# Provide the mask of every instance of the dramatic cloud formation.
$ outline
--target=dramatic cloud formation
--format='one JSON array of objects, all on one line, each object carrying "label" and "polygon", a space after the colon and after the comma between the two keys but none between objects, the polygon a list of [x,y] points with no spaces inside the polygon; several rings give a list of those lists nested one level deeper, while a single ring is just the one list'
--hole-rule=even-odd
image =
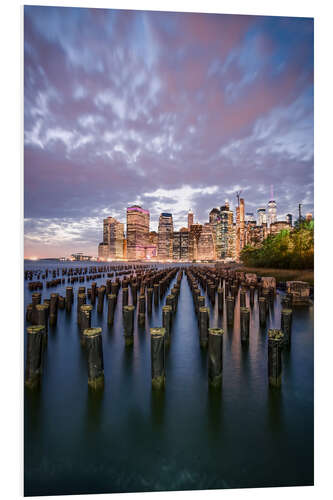
[{"label": "dramatic cloud formation", "polygon": [[80,251],[95,255],[102,236],[102,219],[110,214],[125,222],[126,206],[135,202],[150,210],[152,229],[156,229],[160,211],[173,212],[176,229],[184,225],[188,209],[193,208],[196,221],[205,222],[212,207],[222,205],[227,197],[235,207],[236,191],[242,190],[247,212],[254,212],[269,201],[273,186],[279,217],[284,219],[286,213],[297,214],[298,203],[303,203],[303,211],[313,211],[313,23],[311,19],[124,11],[71,8],[25,7],[24,23],[25,135],[24,161],[25,183],[25,256],[58,256]]}]

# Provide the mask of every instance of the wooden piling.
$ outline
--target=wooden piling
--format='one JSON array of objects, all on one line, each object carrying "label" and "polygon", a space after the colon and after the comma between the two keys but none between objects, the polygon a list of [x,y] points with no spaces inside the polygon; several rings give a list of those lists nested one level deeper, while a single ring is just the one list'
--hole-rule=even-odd
[{"label": "wooden piling", "polygon": [[208,376],[209,384],[214,387],[220,386],[222,382],[223,358],[223,338],[224,330],[219,328],[209,328],[208,333]]},{"label": "wooden piling", "polygon": [[93,389],[97,389],[103,387],[104,383],[104,369],[103,358],[102,335],[101,336],[102,330],[100,327],[94,327],[83,330],[83,334],[85,339],[85,345],[87,356],[88,378],[88,385]]},{"label": "wooden piling", "polygon": [[42,370],[43,338],[45,334],[45,325],[34,325],[27,328],[27,352],[26,357],[25,380],[25,386],[30,389],[35,388],[39,384],[41,376]]},{"label": "wooden piling", "polygon": [[282,368],[281,359],[281,353],[283,342],[283,334],[281,330],[273,329],[268,329],[268,369],[269,385],[276,387],[279,387],[281,384],[281,372]]},{"label": "wooden piling", "polygon": [[124,332],[125,344],[128,345],[132,345],[134,340],[134,315],[135,307],[132,305],[127,305],[123,307],[123,320]]},{"label": "wooden piling", "polygon": [[151,369],[152,385],[153,389],[162,389],[165,385],[165,328],[161,327],[157,328],[150,328],[151,340]]},{"label": "wooden piling", "polygon": [[250,311],[249,309],[245,307],[241,307],[240,310],[240,330],[241,342],[246,344],[249,340],[249,335],[250,315]]}]

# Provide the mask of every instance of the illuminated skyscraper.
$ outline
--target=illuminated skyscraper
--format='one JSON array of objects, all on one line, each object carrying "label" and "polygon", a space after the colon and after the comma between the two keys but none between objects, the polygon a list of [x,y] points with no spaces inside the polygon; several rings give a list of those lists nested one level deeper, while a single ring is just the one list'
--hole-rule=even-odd
[{"label": "illuminated skyscraper", "polygon": [[198,244],[199,240],[202,230],[203,226],[198,223],[196,223],[191,225],[191,229],[189,233],[189,260],[197,260],[198,258]]},{"label": "illuminated skyscraper", "polygon": [[276,221],[277,216],[276,203],[274,200],[270,200],[268,204],[267,212],[268,214],[268,221],[267,219],[268,226]]},{"label": "illuminated skyscraper", "polygon": [[259,208],[257,211],[257,216],[258,218],[257,223],[259,227],[265,223],[267,223],[266,210],[265,208]]},{"label": "illuminated skyscraper", "polygon": [[197,260],[216,260],[215,242],[212,225],[209,223],[207,223],[202,226],[202,230],[200,234],[197,247]]},{"label": "illuminated skyscraper", "polygon": [[173,260],[188,261],[189,259],[189,232],[187,228],[181,228],[181,230],[173,233]]},{"label": "illuminated skyscraper", "polygon": [[114,259],[123,258],[124,242],[124,224],[119,222],[113,217],[109,217],[103,220],[103,243],[108,245],[109,249],[109,258]]},{"label": "illuminated skyscraper", "polygon": [[225,202],[225,205],[221,206],[220,212],[221,224],[221,254],[220,258],[224,259],[227,258],[231,258],[232,256],[234,242],[233,241],[234,236],[233,231],[233,212],[230,210],[228,202]]},{"label": "illuminated skyscraper", "polygon": [[193,225],[194,220],[194,216],[192,210],[190,209],[188,213],[188,230],[190,230],[192,223]]},{"label": "illuminated skyscraper", "polygon": [[124,224],[119,222],[113,217],[109,217],[103,220],[103,242],[99,244],[98,251],[98,255],[101,260],[114,259],[119,259],[124,257]]},{"label": "illuminated skyscraper", "polygon": [[173,255],[173,250],[172,246],[173,240],[173,223],[172,214],[164,212],[160,215],[159,219],[158,234],[158,259],[165,260],[172,259]]},{"label": "illuminated skyscraper", "polygon": [[127,259],[132,260],[145,259],[146,253],[146,247],[149,246],[149,211],[144,209],[136,205],[127,208]]},{"label": "illuminated skyscraper", "polygon": [[218,208],[214,208],[210,211],[209,216],[209,222],[211,226],[213,231],[214,243],[215,248],[216,258],[220,258],[221,252],[221,224],[220,211]]},{"label": "illuminated skyscraper", "polygon": [[236,253],[236,259],[239,260],[240,256],[240,254],[245,245],[245,210],[244,199],[240,197],[239,201],[239,205],[236,209],[236,239],[235,243]]}]

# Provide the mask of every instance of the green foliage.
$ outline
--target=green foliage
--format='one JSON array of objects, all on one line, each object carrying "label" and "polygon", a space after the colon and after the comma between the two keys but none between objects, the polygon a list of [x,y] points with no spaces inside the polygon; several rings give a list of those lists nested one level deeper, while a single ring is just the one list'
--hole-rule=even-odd
[{"label": "green foliage", "polygon": [[282,269],[313,269],[314,257],[314,223],[313,220],[309,222],[304,221],[291,231],[283,230],[274,236],[271,235],[266,238],[260,247],[256,248],[249,245],[245,246],[241,253],[241,260],[246,266],[253,267],[269,267]]}]

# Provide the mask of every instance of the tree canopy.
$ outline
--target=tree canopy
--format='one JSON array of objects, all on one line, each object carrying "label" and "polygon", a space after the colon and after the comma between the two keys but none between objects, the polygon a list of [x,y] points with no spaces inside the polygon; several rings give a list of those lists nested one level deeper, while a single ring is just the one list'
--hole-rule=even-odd
[{"label": "tree canopy", "polygon": [[312,219],[310,222],[305,221],[295,224],[294,231],[282,230],[276,235],[270,235],[265,239],[260,247],[256,248],[249,245],[245,246],[241,253],[241,260],[246,266],[253,267],[269,267],[289,269],[312,269],[314,264],[314,223]]}]

